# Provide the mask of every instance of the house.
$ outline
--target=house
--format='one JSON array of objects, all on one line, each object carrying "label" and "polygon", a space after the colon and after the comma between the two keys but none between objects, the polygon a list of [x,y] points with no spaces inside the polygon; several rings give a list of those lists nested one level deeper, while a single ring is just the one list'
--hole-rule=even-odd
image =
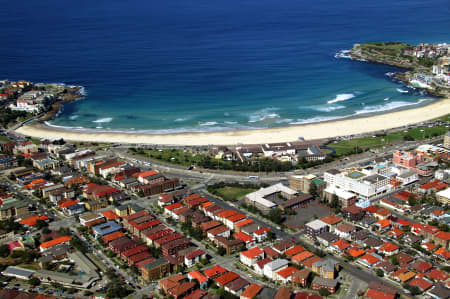
[{"label": "house", "polygon": [[348,242],[344,239],[339,239],[339,240],[333,243],[332,242],[331,249],[337,252],[343,252],[350,247],[350,243]]},{"label": "house", "polygon": [[273,298],[274,299],[290,299],[293,293],[290,289],[284,287],[280,287],[277,292]]},{"label": "house", "polygon": [[318,261],[312,264],[312,271],[322,277],[330,279],[334,279],[339,266],[337,265],[339,264],[329,259],[327,259],[322,261]]},{"label": "house", "polygon": [[64,236],[57,238],[41,244],[40,247],[40,252],[43,252],[50,249],[55,246],[62,244],[69,244],[72,238],[69,236]]},{"label": "house", "polygon": [[398,253],[400,248],[399,246],[390,242],[386,242],[382,244],[382,245],[378,250],[382,253],[386,255],[386,256],[390,256],[394,255]]},{"label": "house", "polygon": [[222,246],[226,250],[226,254],[230,254],[237,251],[242,247],[246,245],[245,244],[242,240],[237,239],[235,240],[229,240],[221,236],[216,236],[216,238],[215,239],[218,246]]},{"label": "house", "polygon": [[337,225],[334,232],[337,235],[341,238],[348,239],[346,240],[350,239],[351,234],[355,232],[356,231],[356,227],[352,225],[346,223],[342,223],[342,224]]},{"label": "house", "polygon": [[290,266],[288,267],[283,269],[276,272],[275,276],[275,280],[280,281],[283,283],[287,283],[291,281],[292,281],[292,275],[298,271],[298,269],[292,266]]},{"label": "house", "polygon": [[170,272],[170,264],[167,259],[163,258],[158,258],[160,259],[154,260],[154,261],[144,265],[140,268],[142,276],[144,280],[149,281],[155,280],[165,276],[166,274]]},{"label": "house", "polygon": [[372,281],[369,285],[368,289],[365,295],[365,297],[373,299],[381,299],[379,298],[388,299],[395,299],[397,295],[397,291],[393,288],[387,285],[378,282]]},{"label": "house", "polygon": [[264,275],[270,279],[274,280],[276,272],[288,267],[288,261],[283,259],[278,259],[264,265],[263,271]]},{"label": "house", "polygon": [[223,287],[229,283],[239,278],[240,276],[237,274],[231,271],[229,271],[215,278],[214,281],[219,288]]},{"label": "house", "polygon": [[270,228],[266,227],[263,227],[258,229],[253,232],[253,237],[256,241],[257,242],[262,242],[266,240],[269,232],[271,231]]},{"label": "house", "polygon": [[225,226],[221,224],[220,225],[209,230],[206,232],[208,239],[209,239],[213,241],[219,236],[226,238],[230,237],[230,235],[231,231]]},{"label": "house", "polygon": [[328,247],[329,246],[333,243],[339,239],[339,237],[333,233],[329,232],[324,232],[316,236],[317,241],[321,244]]},{"label": "house", "polygon": [[356,261],[363,265],[369,268],[373,267],[376,264],[382,260],[382,257],[373,253],[367,253],[360,258]]},{"label": "house", "polygon": [[299,245],[295,245],[295,246],[285,251],[284,253],[287,257],[291,257],[296,255],[306,250],[305,249],[303,246]]},{"label": "house", "polygon": [[122,230],[122,226],[117,223],[113,221],[108,221],[108,222],[94,226],[93,228],[92,226],[93,235],[94,233],[95,238],[103,237],[109,234]]},{"label": "house", "polygon": [[206,254],[203,250],[199,249],[198,249],[186,254],[184,258],[184,262],[187,267],[190,267],[201,261],[201,259],[206,258]]},{"label": "house", "polygon": [[329,291],[330,293],[334,293],[336,291],[337,285],[337,281],[333,279],[329,279],[317,276],[313,279],[311,286],[312,289],[314,290],[325,289]]},{"label": "house", "polygon": [[273,247],[277,252],[281,253],[285,253],[286,251],[287,250],[293,247],[294,247],[295,243],[291,240],[283,240],[273,245]]},{"label": "house", "polygon": [[408,285],[418,287],[422,293],[423,292],[424,292],[431,288],[434,285],[423,278],[417,277],[408,282]]},{"label": "house", "polygon": [[314,254],[308,251],[304,251],[292,257],[291,260],[294,263],[299,265],[305,260],[310,258],[314,256]]},{"label": "house", "polygon": [[293,284],[296,284],[301,286],[304,287],[307,285],[308,279],[311,273],[312,272],[308,269],[304,268],[304,269],[298,271],[293,274],[291,280]]},{"label": "house", "polygon": [[448,205],[450,201],[450,188],[447,188],[447,189],[440,191],[436,193],[436,199],[440,202],[445,205]]},{"label": "house", "polygon": [[225,290],[230,293],[236,296],[238,296],[243,292],[246,287],[250,285],[250,283],[246,280],[240,277],[232,281],[225,285]]},{"label": "house", "polygon": [[441,232],[436,233],[433,238],[434,242],[439,245],[448,250],[449,249],[450,233],[450,232],[445,232],[441,231]]},{"label": "house", "polygon": [[250,248],[254,246],[255,245],[255,241],[253,237],[249,235],[244,232],[238,232],[240,233],[236,233],[232,236],[235,238],[243,241],[246,247],[246,248]]},{"label": "house", "polygon": [[344,216],[352,221],[357,221],[362,219],[364,215],[364,210],[361,208],[355,205],[353,205],[343,209],[342,213],[343,211]]},{"label": "house", "polygon": [[265,258],[260,260],[256,262],[253,266],[254,271],[259,275],[263,275],[264,273],[264,265],[268,263],[273,261],[273,259],[272,259],[268,257]]},{"label": "house", "polygon": [[256,284],[251,284],[241,293],[240,298],[241,299],[252,299],[256,297],[261,291],[264,287]]},{"label": "house", "polygon": [[207,277],[210,279],[214,279],[219,276],[227,272],[228,271],[219,265],[216,265],[211,268],[207,269],[203,271],[206,277]]},{"label": "house", "polygon": [[317,219],[305,224],[305,234],[309,236],[310,238],[314,238],[318,235],[329,230],[328,224],[318,219]]},{"label": "house", "polygon": [[195,279],[197,280],[200,286],[200,288],[204,290],[208,288],[208,283],[209,279],[198,271],[196,270],[190,272],[186,275],[188,275],[188,279],[191,281]]},{"label": "house", "polygon": [[192,292],[193,292],[196,286],[197,285],[193,282],[183,282],[172,288],[168,290],[168,294],[174,298],[175,299],[183,298]]},{"label": "house", "polygon": [[329,230],[330,232],[334,232],[335,227],[340,223],[342,222],[342,219],[333,214],[329,215],[320,219],[320,220],[324,222],[329,226]]},{"label": "house", "polygon": [[243,264],[248,266],[249,267],[253,267],[253,266],[256,262],[264,257],[264,251],[258,247],[254,247],[246,251],[241,252],[240,255],[240,260]]}]

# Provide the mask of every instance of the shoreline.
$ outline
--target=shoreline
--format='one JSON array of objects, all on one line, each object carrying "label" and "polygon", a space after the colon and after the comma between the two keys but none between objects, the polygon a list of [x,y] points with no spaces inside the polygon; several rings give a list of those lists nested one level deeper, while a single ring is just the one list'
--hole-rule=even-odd
[{"label": "shoreline", "polygon": [[434,119],[450,113],[450,96],[427,105],[409,109],[390,112],[368,116],[352,117],[315,123],[295,125],[275,128],[206,132],[192,132],[161,134],[152,134],[116,132],[79,132],[51,127],[41,123],[22,126],[15,131],[26,136],[37,138],[44,138],[61,137],[68,141],[107,143],[137,144],[174,145],[178,146],[223,145],[255,144],[298,141],[300,136],[306,140],[328,138],[340,136],[356,135],[401,127]]}]

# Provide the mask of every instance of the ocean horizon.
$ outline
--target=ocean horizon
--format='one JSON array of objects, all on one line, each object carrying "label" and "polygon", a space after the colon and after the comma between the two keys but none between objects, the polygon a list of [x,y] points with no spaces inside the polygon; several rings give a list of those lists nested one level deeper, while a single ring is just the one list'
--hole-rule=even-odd
[{"label": "ocean horizon", "polygon": [[450,42],[448,26],[448,1],[390,1],[337,3],[329,1],[286,1],[281,3],[273,0],[247,1],[198,1],[190,3],[176,0],[168,3],[135,0],[124,2],[105,1],[66,3],[51,0],[44,2],[18,3],[6,1],[0,14],[0,33],[6,44],[0,48],[1,77],[13,80],[29,80],[35,82],[60,82],[70,85],[82,85],[87,95],[82,99],[65,105],[56,118],[47,123],[51,126],[80,130],[123,131],[158,133],[235,130],[267,128],[310,123],[416,107],[433,102],[435,98],[392,80],[389,74],[402,70],[394,67],[347,59],[345,54],[354,44],[372,41],[400,41],[412,44]]}]

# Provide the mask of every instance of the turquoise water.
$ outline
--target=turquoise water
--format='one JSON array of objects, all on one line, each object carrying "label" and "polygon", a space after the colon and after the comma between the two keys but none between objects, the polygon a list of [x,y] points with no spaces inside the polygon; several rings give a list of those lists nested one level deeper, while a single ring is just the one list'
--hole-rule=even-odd
[{"label": "turquoise water", "polygon": [[399,69],[335,57],[339,51],[351,48],[354,43],[371,41],[450,42],[447,0],[425,1],[300,1],[296,0],[278,1],[265,0],[253,1],[136,1],[78,1],[73,3],[50,0],[37,2],[2,2],[0,13],[0,33],[4,41],[0,50],[1,76],[10,79],[24,79],[40,82],[60,82],[85,86],[87,94],[85,99],[66,105],[61,114],[50,125],[93,130],[132,130],[150,132],[206,131],[284,126],[412,107],[432,101],[430,97],[391,81],[385,74]]}]

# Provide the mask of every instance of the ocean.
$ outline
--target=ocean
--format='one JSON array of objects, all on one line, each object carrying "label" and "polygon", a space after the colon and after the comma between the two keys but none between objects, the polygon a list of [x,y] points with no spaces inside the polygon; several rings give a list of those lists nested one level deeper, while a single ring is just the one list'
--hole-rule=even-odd
[{"label": "ocean", "polygon": [[350,49],[354,43],[373,41],[404,41],[412,44],[450,42],[448,18],[448,0],[421,1],[417,0],[339,1],[260,0],[228,1],[205,0],[189,1],[174,0],[170,1],[137,0],[121,1],[0,1],[0,35],[2,39],[0,50],[0,78],[38,82],[58,82],[84,86],[87,94],[84,99],[65,105],[63,111],[48,124],[82,130],[130,131],[160,133],[261,128],[322,121],[424,105],[435,99],[393,81],[386,75],[398,68],[341,58],[340,51]]}]

